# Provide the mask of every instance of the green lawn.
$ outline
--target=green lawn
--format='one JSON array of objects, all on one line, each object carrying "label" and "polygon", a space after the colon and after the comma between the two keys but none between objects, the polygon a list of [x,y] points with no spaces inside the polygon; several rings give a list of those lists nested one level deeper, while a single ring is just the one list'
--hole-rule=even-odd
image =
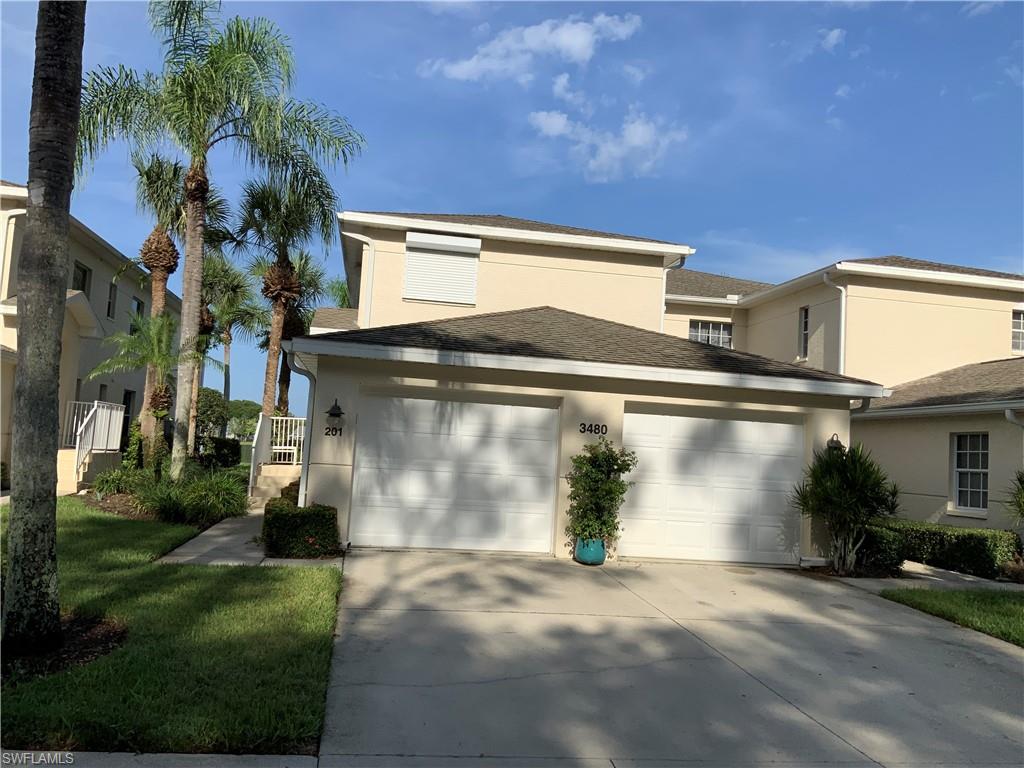
[{"label": "green lawn", "polygon": [[1024,648],[1024,593],[1007,591],[976,590],[888,589],[881,592],[882,596],[969,628],[979,631],[1020,646]]},{"label": "green lawn", "polygon": [[322,723],[340,574],[335,568],[227,567],[155,564],[153,560],[196,534],[191,527],[116,517],[88,507],[73,499],[61,499],[58,506],[58,551],[62,608],[119,618],[129,626],[124,646],[90,664],[3,689],[2,727],[5,747],[93,750],[97,751],[315,753]]}]

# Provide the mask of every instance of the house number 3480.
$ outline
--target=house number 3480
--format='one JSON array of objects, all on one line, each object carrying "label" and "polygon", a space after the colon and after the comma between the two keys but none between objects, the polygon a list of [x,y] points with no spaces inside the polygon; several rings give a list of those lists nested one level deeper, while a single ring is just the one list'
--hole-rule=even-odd
[{"label": "house number 3480", "polygon": [[605,424],[580,422],[579,427],[579,432],[581,433],[599,435],[607,435],[608,431],[608,426]]}]

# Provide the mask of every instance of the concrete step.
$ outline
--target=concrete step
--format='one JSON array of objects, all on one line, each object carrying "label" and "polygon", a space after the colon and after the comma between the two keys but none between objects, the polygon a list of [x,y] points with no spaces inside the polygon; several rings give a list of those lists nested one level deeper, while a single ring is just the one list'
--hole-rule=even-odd
[{"label": "concrete step", "polygon": [[266,477],[286,477],[292,480],[300,478],[301,465],[281,464],[262,464],[259,469],[259,475],[261,478]]},{"label": "concrete step", "polygon": [[264,477],[261,476],[256,480],[255,489],[266,489],[278,492],[288,485],[298,480],[300,478]]}]

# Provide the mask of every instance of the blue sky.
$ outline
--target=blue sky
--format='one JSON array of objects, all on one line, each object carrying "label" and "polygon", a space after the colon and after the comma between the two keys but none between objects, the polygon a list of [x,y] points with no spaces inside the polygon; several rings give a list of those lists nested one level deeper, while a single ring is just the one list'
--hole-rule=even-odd
[{"label": "blue sky", "polygon": [[[842,257],[890,254],[1019,271],[1024,259],[1024,5],[1017,3],[653,4],[225,3],[223,14],[269,16],[291,37],[297,61],[296,97],[321,101],[349,118],[368,140],[365,153],[334,178],[344,206],[349,209],[501,213],[683,242],[697,248],[689,267],[778,282]],[[9,180],[24,181],[35,4],[2,2],[1,174]],[[76,192],[72,212],[127,254],[135,254],[152,225],[135,211],[132,172],[121,147],[106,154]],[[85,63],[158,68],[160,50],[147,28],[143,3],[92,2],[87,15]],[[255,350],[239,350],[234,395],[259,400],[263,360]],[[226,150],[214,159],[212,178],[231,194],[248,173]],[[334,243],[322,253],[331,274],[342,274],[340,248]],[[219,387],[219,376],[210,371],[206,383]],[[296,404],[300,409],[305,387],[299,381]]]}]

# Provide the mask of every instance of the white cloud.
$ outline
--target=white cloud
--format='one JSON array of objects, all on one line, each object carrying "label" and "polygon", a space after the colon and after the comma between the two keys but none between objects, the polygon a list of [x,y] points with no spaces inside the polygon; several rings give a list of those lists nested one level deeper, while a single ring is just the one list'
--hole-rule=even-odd
[{"label": "white cloud", "polygon": [[846,35],[846,31],[841,28],[836,28],[832,29],[823,29],[819,30],[820,42],[822,49],[829,53],[834,53],[836,49],[844,43]]},{"label": "white cloud", "polygon": [[644,81],[650,74],[649,70],[644,66],[629,63],[625,63],[622,68],[624,75],[635,84],[638,85]]},{"label": "white cloud", "polygon": [[843,122],[840,118],[836,117],[828,117],[825,121],[826,125],[835,130],[841,130],[843,126]]},{"label": "white cloud", "polygon": [[579,16],[571,16],[564,19],[549,19],[531,26],[506,29],[487,42],[479,46],[472,57],[454,61],[439,59],[423,61],[418,70],[423,77],[438,74],[450,79],[464,81],[478,81],[484,79],[513,79],[521,83],[528,83],[533,77],[532,69],[536,57],[547,56],[572,64],[583,65],[591,61],[600,43],[622,41],[631,37],[641,28],[642,20],[637,14],[627,14],[622,16],[600,13],[588,21]]},{"label": "white cloud", "polygon": [[[723,231],[711,230],[706,232],[693,243],[697,248],[699,256],[707,259],[706,263],[719,265],[723,271],[750,279],[778,282],[815,270],[838,261],[867,257],[870,253],[862,249],[839,244],[817,249],[792,248],[759,242],[746,231]],[[694,263],[695,270],[702,268]]]},{"label": "white cloud", "polygon": [[948,87],[944,85],[940,88],[939,92],[939,96],[942,97],[946,96],[948,92]]},{"label": "white cloud", "polygon": [[855,60],[861,57],[870,53],[871,49],[869,45],[865,44],[861,44],[855,48],[850,51],[849,55],[850,59]]},{"label": "white cloud", "polygon": [[570,85],[570,77],[568,73],[561,73],[553,79],[552,92],[555,98],[563,101],[588,116],[593,113],[593,108],[582,91],[573,91]]},{"label": "white cloud", "polygon": [[961,7],[961,12],[971,18],[987,14],[996,9],[1001,4],[998,2],[969,2]]},{"label": "white cloud", "polygon": [[1020,65],[1016,64],[1012,64],[1003,71],[1010,79],[1012,83],[1019,87],[1024,86],[1024,74]]},{"label": "white cloud", "polygon": [[565,113],[548,111],[530,113],[528,120],[541,136],[548,138],[563,138],[571,141],[570,156],[581,166],[585,180],[592,182],[606,182],[615,180],[627,175],[638,176],[652,175],[671,147],[686,140],[688,131],[657,117],[652,119],[635,107],[631,107],[617,132],[604,131],[570,119]]},{"label": "white cloud", "polygon": [[848,99],[852,93],[852,89],[850,85],[846,84],[842,84],[837,88],[835,92],[835,96],[839,98]]}]

